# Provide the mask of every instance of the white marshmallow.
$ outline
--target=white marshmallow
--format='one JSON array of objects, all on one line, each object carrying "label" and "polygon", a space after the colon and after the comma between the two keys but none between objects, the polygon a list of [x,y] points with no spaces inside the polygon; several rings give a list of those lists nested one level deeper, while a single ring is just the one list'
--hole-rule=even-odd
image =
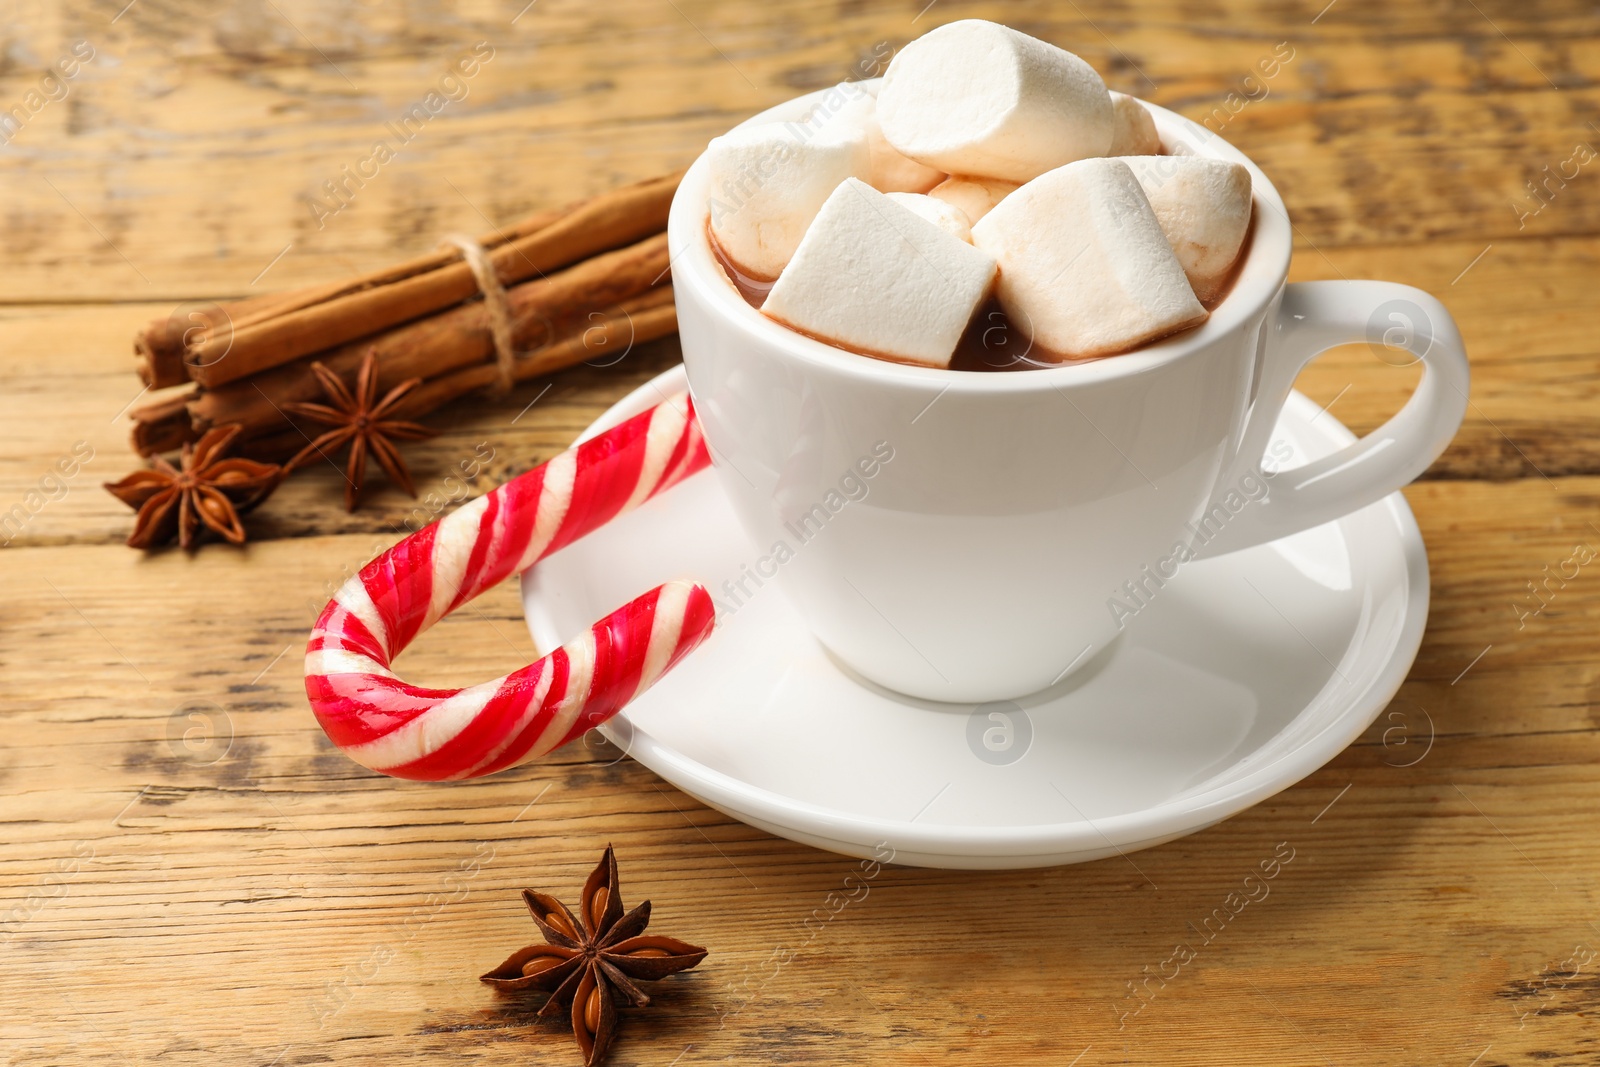
[{"label": "white marshmallow", "polygon": [[876,113],[877,81],[842,82],[825,93],[808,115],[805,124],[827,128],[845,137],[857,132],[865,138],[870,156],[870,175],[867,180],[879,191],[925,193],[945,177],[944,173],[903,156],[884,138]]},{"label": "white marshmallow", "polygon": [[1248,169],[1239,163],[1196,156],[1145,155],[1124,158],[1144,190],[1159,223],[1191,283],[1197,298],[1208,304],[1223,294],[1247,233],[1252,213],[1252,187]]},{"label": "white marshmallow", "polygon": [[887,193],[888,198],[965,242],[971,244],[971,231],[968,219],[962,210],[942,200],[926,195],[902,192]]},{"label": "white marshmallow", "polygon": [[951,177],[936,185],[928,195],[960,209],[970,222],[975,224],[1006,196],[1020,187],[1019,183],[992,179]]},{"label": "white marshmallow", "polygon": [[987,296],[997,271],[993,257],[960,240],[861,181],[848,178],[829,197],[762,306],[761,313],[821,340],[868,355],[946,367],[972,315]]},{"label": "white marshmallow", "polygon": [[1081,358],[1115,354],[1204,321],[1208,314],[1197,300],[1132,170],[1121,159],[1103,158],[1075,162],[1052,171],[1023,186],[972,228],[975,246],[993,253],[1001,264],[997,295],[1008,316],[1044,350],[1067,358]]},{"label": "white marshmallow", "polygon": [[893,59],[880,87],[877,115],[886,139],[904,155],[951,174],[1000,178],[1021,183],[1073,160],[1104,155],[1111,144],[1113,120],[1110,97],[1100,76],[1078,56],[1009,28],[981,20],[961,20],[938,28],[905,46]]},{"label": "white marshmallow", "polygon": [[813,218],[831,192],[846,178],[864,176],[869,172],[869,151],[861,133],[844,129],[815,131],[808,137],[797,125],[774,123],[736,129],[711,141],[707,149],[710,229],[725,255],[743,272],[763,281],[776,278],[794,253]]},{"label": "white marshmallow", "polygon": [[1152,116],[1146,107],[1135,98],[1112,90],[1110,94],[1113,110],[1113,136],[1111,145],[1106,154],[1110,156],[1128,156],[1159,155],[1162,150],[1162,144]]}]

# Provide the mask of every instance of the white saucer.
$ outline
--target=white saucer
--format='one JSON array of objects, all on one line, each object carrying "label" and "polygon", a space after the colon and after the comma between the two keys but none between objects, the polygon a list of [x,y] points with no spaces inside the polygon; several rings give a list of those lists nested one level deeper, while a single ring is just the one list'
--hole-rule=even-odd
[{"label": "white saucer", "polygon": [[[1361,734],[1397,691],[1417,653],[1427,615],[1429,587],[1425,550],[1411,511],[1398,493],[1349,517],[1271,544],[1187,566],[1106,650],[1055,688],[1015,703],[976,708],[918,701],[882,690],[845,671],[809,634],[781,592],[769,583],[721,619],[711,639],[604,729],[608,737],[664,779],[716,809],[777,835],[845,854],[945,868],[1021,868],[1085,861],[1143,848],[1203,829],[1284,789],[1324,764]],[[531,633],[541,649],[551,649],[644,590],[675,576],[701,579],[726,606],[723,583],[760,554],[747,543],[713,474],[705,472],[538,565],[524,577],[523,596]],[[1295,450],[1289,467],[1329,453],[1354,439],[1335,419],[1295,393],[1274,435]],[[632,393],[585,432],[589,437],[686,386],[681,366]]]}]

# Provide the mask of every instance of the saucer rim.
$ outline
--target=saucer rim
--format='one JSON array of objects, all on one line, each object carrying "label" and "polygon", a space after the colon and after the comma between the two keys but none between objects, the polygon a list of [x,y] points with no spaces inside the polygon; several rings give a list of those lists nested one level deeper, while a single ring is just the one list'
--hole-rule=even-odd
[{"label": "saucer rim", "polygon": [[[1401,687],[1419,650],[1428,615],[1431,591],[1426,551],[1415,517],[1399,490],[1367,508],[1382,508],[1396,525],[1407,576],[1404,617],[1383,666],[1361,691],[1343,701],[1345,709],[1320,729],[1259,768],[1197,793],[1185,793],[1146,807],[1099,818],[1010,826],[981,826],[888,820],[825,807],[767,790],[702,764],[628,721],[633,736],[623,745],[613,721],[600,728],[602,735],[670,783],[711,806],[773,833],[778,826],[815,840],[837,841],[841,852],[859,851],[867,839],[891,843],[898,853],[915,853],[927,858],[1006,860],[1021,866],[1067,862],[1076,853],[1140,848],[1203,830],[1294,785],[1332,760],[1365,732]],[[581,443],[689,385],[681,363],[637,387],[601,414],[576,440]],[[1283,411],[1294,412],[1300,423],[1329,438],[1338,447],[1356,440],[1354,433],[1304,395],[1293,391]],[[539,647],[554,647],[557,628],[539,607],[538,578],[549,562],[523,573],[521,591],[529,630]]]}]

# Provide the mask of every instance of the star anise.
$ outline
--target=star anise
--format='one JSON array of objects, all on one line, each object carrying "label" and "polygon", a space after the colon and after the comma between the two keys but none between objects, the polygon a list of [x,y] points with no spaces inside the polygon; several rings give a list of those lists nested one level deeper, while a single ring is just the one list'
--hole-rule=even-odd
[{"label": "star anise", "polygon": [[276,465],[240,458],[220,458],[241,430],[237,423],[211,429],[196,443],[183,445],[179,467],[158,456],[150,468],[133,472],[118,482],[103,484],[108,491],[138,512],[128,545],[145,550],[168,542],[176,535],[182,548],[192,548],[202,525],[237,545],[247,539],[239,515],[261,503],[282,481],[283,469]]},{"label": "star anise", "polygon": [[345,502],[347,510],[354,511],[364,479],[368,452],[374,455],[392,480],[414,498],[417,494],[407,469],[391,440],[419,440],[434,436],[438,432],[414,422],[396,420],[392,416],[400,400],[423,381],[419,378],[406,379],[377,400],[376,350],[369,350],[361,363],[353,395],[338,376],[319,361],[310,365],[331,405],[300,402],[285,403],[287,410],[333,428],[316,437],[284,466],[288,472],[320,456],[332,458],[330,453],[348,441],[350,446],[347,464]]},{"label": "star anise", "polygon": [[651,916],[649,900],[624,915],[613,849],[608,846],[599,864],[585,882],[578,917],[554,897],[524,889],[523,898],[546,943],[520,949],[498,967],[480,977],[482,981],[507,992],[531,988],[554,991],[538,1014],[548,1015],[563,1007],[569,1008],[572,1028],[586,1065],[598,1064],[605,1056],[618,1027],[617,998],[637,1007],[649,1003],[649,997],[634,983],[639,980],[653,981],[695,966],[707,956],[707,950],[670,937],[643,934]]}]

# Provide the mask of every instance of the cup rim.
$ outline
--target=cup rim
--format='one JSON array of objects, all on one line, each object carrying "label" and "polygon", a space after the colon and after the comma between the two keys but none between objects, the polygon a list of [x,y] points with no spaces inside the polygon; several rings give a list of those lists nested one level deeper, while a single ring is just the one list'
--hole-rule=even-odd
[{"label": "cup rim", "polygon": [[[708,231],[707,161],[703,152],[684,174],[670,208],[668,235],[673,284],[680,297],[690,292],[751,344],[830,373],[878,383],[973,394],[1028,392],[1099,383],[1146,373],[1208,348],[1220,339],[1256,321],[1283,289],[1292,251],[1292,228],[1281,196],[1262,170],[1248,157],[1209,129],[1162,107],[1141,101],[1151,113],[1168,154],[1193,154],[1240,163],[1250,171],[1254,204],[1252,240],[1231,289],[1201,326],[1120,355],[1013,373],[987,373],[897,363],[865,356],[803,335],[759,313],[734,287],[711,249]],[[799,121],[828,88],[787,100],[738,124],[736,128],[781,121]]]}]

